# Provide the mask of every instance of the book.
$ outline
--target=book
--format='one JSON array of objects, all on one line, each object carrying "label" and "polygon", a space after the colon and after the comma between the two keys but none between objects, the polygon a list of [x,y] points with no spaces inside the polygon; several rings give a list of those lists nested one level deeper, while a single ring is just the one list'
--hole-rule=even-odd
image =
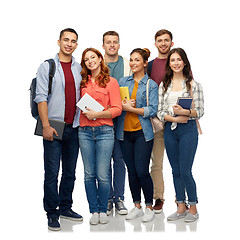
[{"label": "book", "polygon": [[183,109],[187,109],[190,110],[192,102],[192,98],[190,97],[179,97],[178,100],[177,104],[181,106]]},{"label": "book", "polygon": [[104,110],[104,107],[93,98],[87,93],[84,94],[84,95],[76,105],[84,112],[89,111],[87,110],[85,109],[88,108],[89,108],[97,112],[100,112]]},{"label": "book", "polygon": [[120,90],[121,100],[126,100],[124,99],[130,100],[129,90],[128,87],[120,87]]},{"label": "book", "polygon": [[[49,119],[49,122],[50,126],[56,130],[58,134],[58,136],[57,137],[54,133],[53,136],[53,138],[58,140],[62,140],[64,130],[65,126],[66,123],[63,121],[56,120],[52,119]],[[40,117],[39,117],[37,121],[37,122],[34,134],[38,136],[43,136],[43,128],[42,123]]]}]

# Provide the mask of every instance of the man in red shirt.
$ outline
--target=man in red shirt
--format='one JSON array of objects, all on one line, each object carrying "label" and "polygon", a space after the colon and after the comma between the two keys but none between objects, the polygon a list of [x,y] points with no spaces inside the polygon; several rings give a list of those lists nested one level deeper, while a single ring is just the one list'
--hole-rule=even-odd
[{"label": "man in red shirt", "polygon": [[[56,231],[61,229],[59,221],[59,217],[76,221],[82,221],[83,217],[72,210],[72,195],[74,187],[76,166],[79,149],[78,136],[79,112],[76,108],[76,103],[80,98],[81,67],[75,60],[72,54],[77,47],[78,35],[74,29],[68,28],[61,31],[58,42],[59,48],[59,52],[54,58],[56,69],[52,85],[52,93],[48,97],[48,64],[44,62],[38,69],[37,78],[37,88],[35,102],[37,102],[40,117],[43,127],[44,164],[44,209],[47,213],[48,221],[48,229]],[[53,134],[57,135],[57,130],[50,126],[49,119],[61,121],[66,123],[63,134],[62,140],[57,140],[53,138]],[[58,177],[60,166],[62,162],[62,174],[59,187],[58,186]]]},{"label": "man in red shirt", "polygon": [[[151,176],[153,181],[154,189],[154,194],[155,204],[153,208],[156,213],[161,213],[164,201],[164,189],[163,170],[163,166],[164,144],[164,130],[161,131],[154,134],[154,144],[153,146],[152,157]],[[167,59],[168,54],[170,50],[174,43],[172,41],[172,33],[167,30],[163,29],[158,31],[155,35],[155,45],[158,50],[158,57],[148,63],[148,71],[149,77],[155,81],[159,86],[163,79],[165,74],[165,67]]]}]

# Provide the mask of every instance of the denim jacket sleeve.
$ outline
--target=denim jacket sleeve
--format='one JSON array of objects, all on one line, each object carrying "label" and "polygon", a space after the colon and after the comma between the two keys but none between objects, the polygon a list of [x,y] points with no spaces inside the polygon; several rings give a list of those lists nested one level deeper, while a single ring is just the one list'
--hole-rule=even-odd
[{"label": "denim jacket sleeve", "polygon": [[143,118],[148,118],[153,117],[157,114],[158,106],[158,85],[154,81],[150,79],[149,86],[149,105],[144,107],[144,114]]}]

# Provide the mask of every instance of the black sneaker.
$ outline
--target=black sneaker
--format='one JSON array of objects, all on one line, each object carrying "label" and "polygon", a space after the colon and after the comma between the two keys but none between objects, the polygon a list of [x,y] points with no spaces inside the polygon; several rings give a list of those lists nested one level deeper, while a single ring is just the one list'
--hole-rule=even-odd
[{"label": "black sneaker", "polygon": [[52,217],[48,218],[48,229],[54,231],[60,231],[61,229],[59,222],[57,218],[50,218]]},{"label": "black sneaker", "polygon": [[122,201],[119,197],[119,201],[115,203],[115,211],[117,211],[117,213],[121,215],[125,215],[128,214],[128,210],[127,209],[124,205],[123,199]]},{"label": "black sneaker", "polygon": [[108,202],[107,209],[107,213],[106,211],[107,216],[109,216],[113,210],[113,202],[114,201],[110,200]]},{"label": "black sneaker", "polygon": [[83,219],[83,217],[79,214],[78,214],[72,210],[71,209],[66,211],[62,213],[61,213],[60,217],[66,219],[74,221],[82,221]]}]

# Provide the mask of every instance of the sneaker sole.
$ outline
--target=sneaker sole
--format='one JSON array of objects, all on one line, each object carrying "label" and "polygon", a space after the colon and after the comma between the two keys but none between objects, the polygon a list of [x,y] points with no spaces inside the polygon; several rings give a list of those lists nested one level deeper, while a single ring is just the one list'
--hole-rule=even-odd
[{"label": "sneaker sole", "polygon": [[121,211],[116,210],[119,215],[124,215],[128,214],[128,211],[126,210],[119,210]]},{"label": "sneaker sole", "polygon": [[142,222],[149,222],[153,220],[154,219],[154,215],[152,218],[148,219],[142,219]]},{"label": "sneaker sole", "polygon": [[153,211],[157,214],[159,214],[163,212],[163,209],[159,210],[157,210],[153,209]]},{"label": "sneaker sole", "polygon": [[60,214],[60,218],[61,218],[73,221],[79,221],[77,222],[82,221],[83,221],[83,218],[73,218],[61,215]]},{"label": "sneaker sole", "polygon": [[52,231],[60,231],[61,229],[61,227],[57,228],[49,227],[48,225],[48,229]]},{"label": "sneaker sole", "polygon": [[167,218],[167,221],[175,221],[185,218],[185,216],[180,216],[182,217],[171,218]]},{"label": "sneaker sole", "polygon": [[126,220],[131,220],[135,219],[144,215],[144,213],[141,213],[137,214],[135,217],[131,218],[127,218],[126,216]]}]

